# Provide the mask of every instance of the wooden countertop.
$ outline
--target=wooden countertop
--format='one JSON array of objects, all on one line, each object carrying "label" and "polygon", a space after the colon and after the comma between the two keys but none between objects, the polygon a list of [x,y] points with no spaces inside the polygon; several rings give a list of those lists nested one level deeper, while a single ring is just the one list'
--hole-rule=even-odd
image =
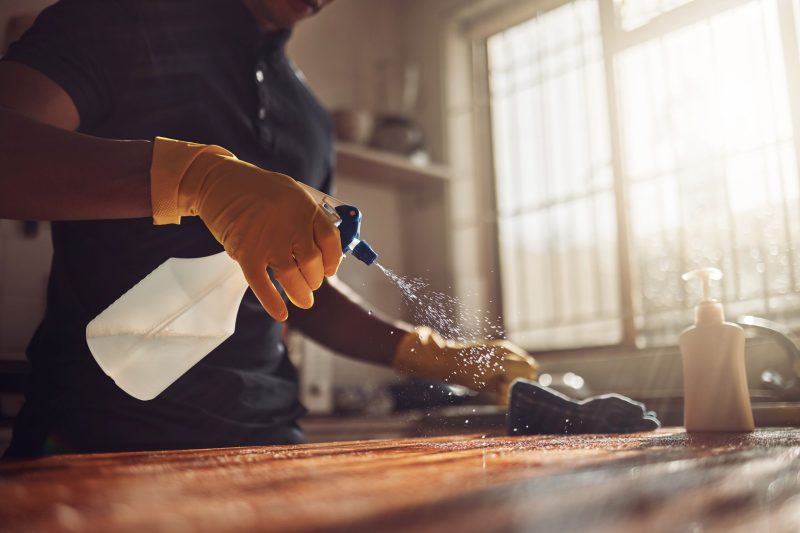
[{"label": "wooden countertop", "polygon": [[479,435],[420,439],[384,440],[292,446],[63,456],[41,459],[0,462],[0,531],[229,531],[252,530],[286,531],[333,530],[362,531],[648,531],[796,531],[800,522],[800,429],[763,429],[751,434],[688,435],[677,428],[649,434],[483,438]]}]

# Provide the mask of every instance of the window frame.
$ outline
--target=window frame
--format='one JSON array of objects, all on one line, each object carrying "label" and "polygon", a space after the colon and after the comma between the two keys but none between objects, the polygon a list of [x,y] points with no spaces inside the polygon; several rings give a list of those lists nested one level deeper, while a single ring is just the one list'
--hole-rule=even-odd
[{"label": "window frame", "polygon": [[[476,213],[485,213],[478,228],[481,254],[474,258],[483,272],[489,274],[484,283],[483,301],[490,301],[488,312],[500,318],[503,327],[502,283],[500,270],[499,217],[496,195],[487,42],[488,38],[538,15],[567,4],[573,0],[479,0],[469,3],[456,12],[445,35],[445,64],[447,74],[457,73],[454,80],[447,79],[444,96],[450,110],[468,108],[471,118],[471,152],[455,142],[454,123],[463,128],[463,122],[455,121],[445,111],[445,141],[452,162],[458,159],[469,161],[455,166],[456,173],[466,173],[474,182],[476,200],[472,206]],[[614,57],[630,48],[756,0],[695,0],[666,12],[631,30],[623,30],[617,20],[614,0],[598,0],[606,90],[608,121],[617,227],[617,250],[620,308],[620,342],[615,344],[550,350],[546,353],[625,353],[639,350],[637,343],[635,284],[627,203],[626,179],[623,170],[622,146]],[[797,32],[794,0],[775,0],[778,13],[787,88],[789,95],[800,95],[800,43]],[[800,98],[789,98],[797,168],[800,168]],[[458,85],[469,77],[468,91]],[[469,154],[469,159],[451,156]],[[454,207],[461,199],[453,198]]]}]

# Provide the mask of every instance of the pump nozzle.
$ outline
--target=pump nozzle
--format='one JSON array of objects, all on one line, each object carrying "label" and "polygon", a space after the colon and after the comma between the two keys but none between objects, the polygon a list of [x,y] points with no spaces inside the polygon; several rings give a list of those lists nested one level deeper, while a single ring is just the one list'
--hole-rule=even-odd
[{"label": "pump nozzle", "polygon": [[697,279],[701,280],[703,289],[703,298],[702,302],[707,302],[714,301],[710,296],[710,281],[712,280],[717,281],[722,279],[723,274],[719,269],[711,267],[697,269],[687,272],[682,275],[682,280],[687,281]]},{"label": "pump nozzle", "polygon": [[710,292],[710,284],[711,280],[716,281],[722,279],[722,273],[719,269],[708,267],[690,271],[682,275],[682,279],[686,281],[694,279],[700,279],[703,287],[703,298],[699,304],[695,307],[695,324],[718,323],[724,321],[724,313],[722,305],[711,297]]}]

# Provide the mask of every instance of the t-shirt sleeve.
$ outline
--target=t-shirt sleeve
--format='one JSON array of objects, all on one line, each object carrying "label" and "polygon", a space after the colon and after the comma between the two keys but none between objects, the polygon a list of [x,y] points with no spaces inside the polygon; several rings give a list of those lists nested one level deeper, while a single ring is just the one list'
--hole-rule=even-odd
[{"label": "t-shirt sleeve", "polygon": [[114,103],[114,96],[124,87],[126,75],[126,62],[130,60],[135,48],[135,18],[128,13],[123,2],[115,0],[63,0],[44,10],[37,18],[33,25],[19,40],[12,44],[3,60],[13,61],[34,68],[58,84],[72,99],[80,115],[80,129],[85,130],[107,113]]}]

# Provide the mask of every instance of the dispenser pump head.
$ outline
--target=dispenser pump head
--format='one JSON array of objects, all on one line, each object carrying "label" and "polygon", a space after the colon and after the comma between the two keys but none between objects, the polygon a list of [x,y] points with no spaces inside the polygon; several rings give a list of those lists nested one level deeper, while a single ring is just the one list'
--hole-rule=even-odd
[{"label": "dispenser pump head", "polygon": [[712,323],[724,322],[724,311],[722,305],[711,297],[710,292],[711,281],[717,281],[722,279],[723,274],[719,269],[708,267],[694,270],[687,272],[682,275],[683,281],[689,281],[694,279],[698,279],[702,282],[703,294],[703,298],[695,308],[695,324]]}]

